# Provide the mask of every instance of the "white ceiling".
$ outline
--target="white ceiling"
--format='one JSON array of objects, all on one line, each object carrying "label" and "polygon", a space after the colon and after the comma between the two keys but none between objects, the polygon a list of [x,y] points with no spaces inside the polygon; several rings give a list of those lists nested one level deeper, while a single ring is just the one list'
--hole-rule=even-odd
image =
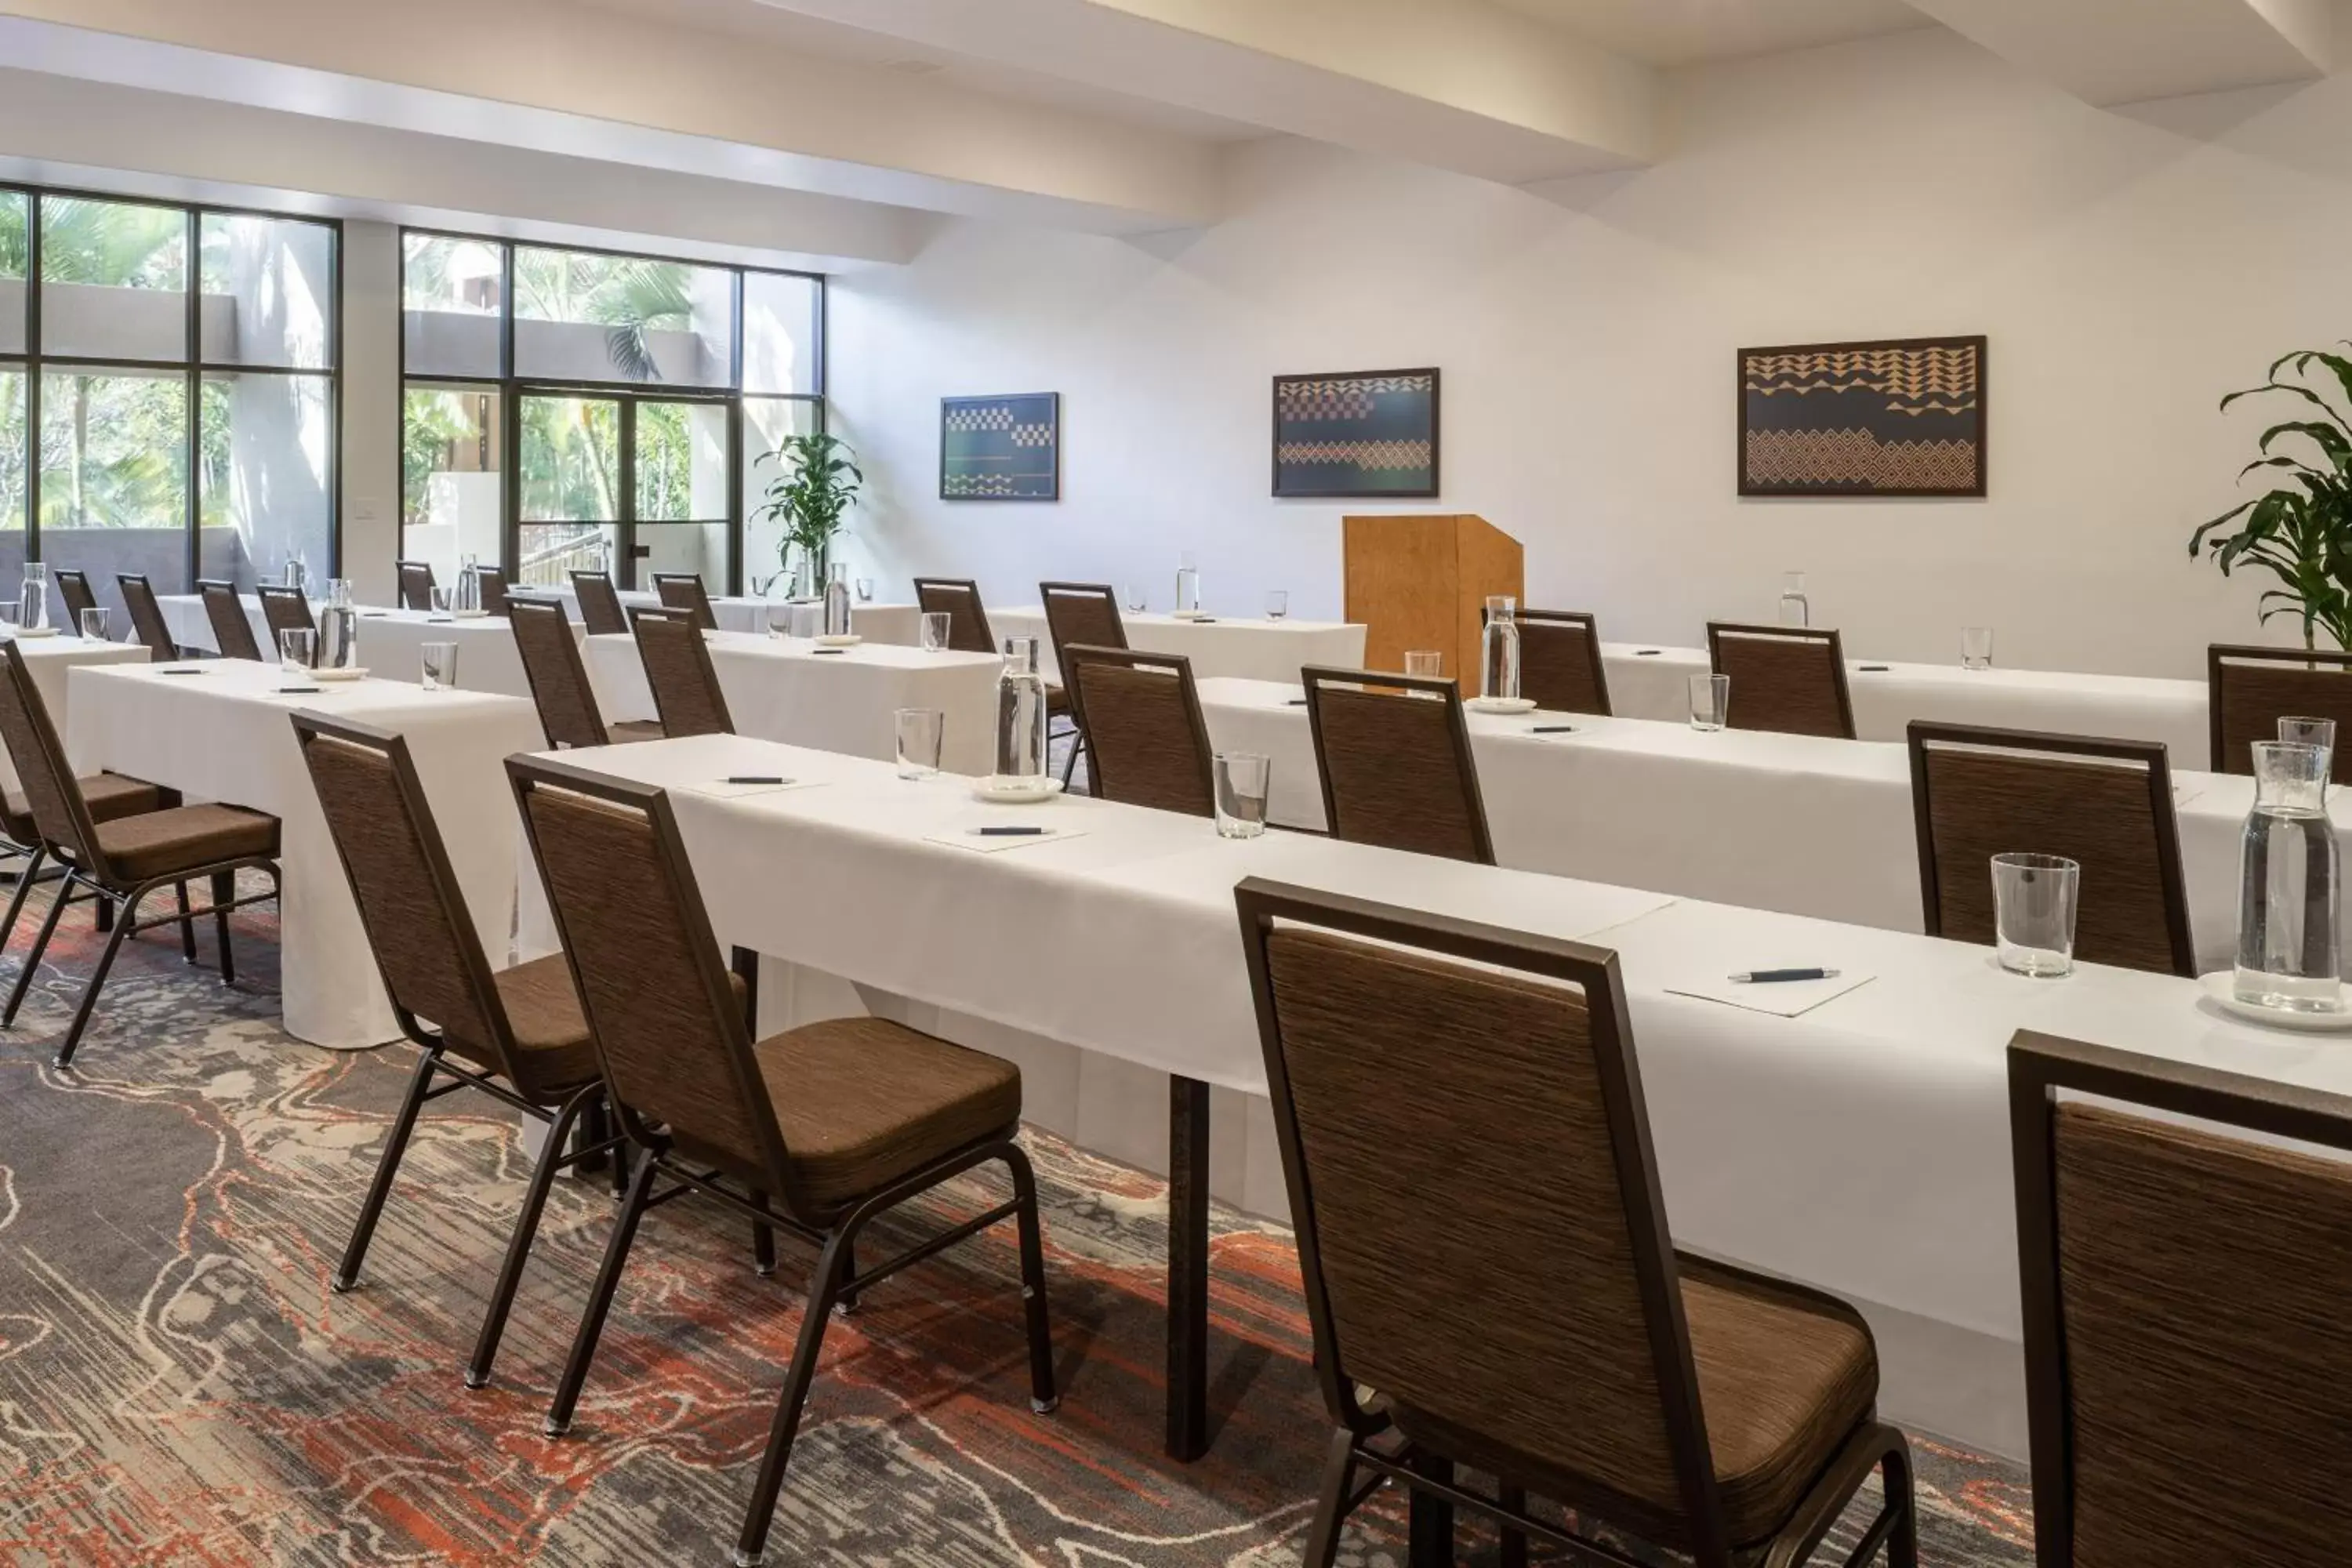
[{"label": "white ceiling", "polygon": [[1507,7],[1561,27],[1587,40],[1648,65],[1670,68],[1822,46],[1936,25],[1901,0],[1497,0]]}]

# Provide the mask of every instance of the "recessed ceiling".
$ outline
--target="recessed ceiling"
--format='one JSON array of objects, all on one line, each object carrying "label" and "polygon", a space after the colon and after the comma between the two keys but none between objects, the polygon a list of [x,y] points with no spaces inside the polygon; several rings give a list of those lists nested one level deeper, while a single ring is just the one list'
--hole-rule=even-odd
[{"label": "recessed ceiling", "polygon": [[1498,0],[1501,5],[1559,26],[1601,47],[1650,65],[1669,68],[1822,46],[1935,25],[1901,0]]}]

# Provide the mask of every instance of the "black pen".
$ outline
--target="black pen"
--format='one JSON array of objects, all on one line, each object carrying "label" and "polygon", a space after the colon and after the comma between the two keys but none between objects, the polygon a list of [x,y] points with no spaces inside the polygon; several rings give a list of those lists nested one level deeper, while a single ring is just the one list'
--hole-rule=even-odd
[{"label": "black pen", "polygon": [[1814,981],[1837,978],[1841,972],[1835,969],[1817,968],[1789,968],[1787,969],[1761,970],[1730,975],[1727,978],[1733,984],[1769,984]]},{"label": "black pen", "polygon": [[1888,672],[1890,667],[1881,664],[1864,664],[1857,667],[1860,672]]},{"label": "black pen", "polygon": [[315,686],[289,686],[277,689],[278,694],[315,694],[322,689]]},{"label": "black pen", "polygon": [[1528,732],[1538,735],[1570,733],[1575,732],[1575,727],[1568,725],[1534,726]]},{"label": "black pen", "polygon": [[760,775],[734,775],[723,780],[725,784],[732,785],[781,785],[788,782],[783,776]]},{"label": "black pen", "polygon": [[817,657],[843,656],[848,651],[844,648],[818,648],[812,651],[812,657]]},{"label": "black pen", "polygon": [[992,837],[1014,837],[1045,836],[1053,830],[1043,826],[985,826],[971,830],[977,836]]},{"label": "black pen", "polygon": [[1645,648],[1636,650],[1634,657],[1656,657],[1662,653],[1662,649],[1653,648]]},{"label": "black pen", "polygon": [[1286,705],[1295,706],[1307,706],[1307,699],[1303,697],[1296,699],[1286,700]]}]

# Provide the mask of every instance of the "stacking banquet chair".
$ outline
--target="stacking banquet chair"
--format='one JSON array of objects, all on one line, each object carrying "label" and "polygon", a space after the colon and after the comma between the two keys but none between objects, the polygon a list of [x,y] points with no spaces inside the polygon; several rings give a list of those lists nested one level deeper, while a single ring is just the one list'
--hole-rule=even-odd
[{"label": "stacking banquet chair", "polygon": [[[122,906],[54,1062],[60,1069],[69,1065],[123,942],[139,931],[177,922],[182,928],[184,954],[194,960],[194,918],[214,916],[223,984],[234,982],[229,911],[278,897],[279,821],[271,816],[225,804],[181,805],[100,820],[75,776],[20,649],[12,642],[0,647],[6,668],[0,676],[0,735],[17,771],[43,853],[63,868],[63,879],[0,1018],[0,1027],[11,1026],[66,907],[79,892]],[[142,922],[138,912],[148,893],[167,886],[178,889],[178,912]],[[267,893],[238,896],[235,878],[246,868],[267,872],[272,884]],[[186,886],[197,879],[209,879],[212,900],[205,909],[190,911]]]},{"label": "stacking banquet chair", "polygon": [[550,747],[586,747],[664,738],[659,722],[632,721],[609,726],[604,721],[566,612],[561,602],[534,601],[517,596],[508,599],[506,613]]},{"label": "stacking banquet chair", "polygon": [[140,641],[149,648],[152,660],[171,661],[179,658],[179,648],[146,575],[125,574],[118,575],[118,584],[131,616],[131,625]]},{"label": "stacking banquet chair", "polygon": [[2197,972],[2166,747],[2158,742],[2112,741],[1913,721],[1908,739],[1925,931],[1931,936],[1992,946],[1997,938],[1990,861],[1997,853],[2027,852],[2063,856],[2081,865],[2075,954],[2085,961],[2193,977]]},{"label": "stacking banquet chair", "polygon": [[646,608],[634,611],[630,619],[663,735],[671,738],[735,732],[702,630],[690,612]]},{"label": "stacking banquet chair", "polygon": [[219,657],[260,661],[262,655],[236,584],[222,580],[199,580],[197,586]]},{"label": "stacking banquet chair", "polygon": [[2208,654],[2210,768],[2217,773],[2245,774],[2252,773],[2251,744],[2277,740],[2277,721],[2283,717],[2319,717],[2336,721],[2339,740],[2332,763],[2333,783],[2352,783],[2352,652],[2212,645]]},{"label": "stacking banquet chair", "polygon": [[1059,648],[1059,660],[1085,738],[1089,762],[1089,794],[1135,805],[1209,817],[1214,815],[1213,755],[1190,665],[1185,658],[1069,642]]},{"label": "stacking banquet chair", "polygon": [[616,591],[608,574],[601,572],[573,571],[569,575],[585,630],[590,635],[624,635],[630,629]]},{"label": "stacking banquet chair", "polygon": [[[1235,894],[1313,1332],[1316,1371],[1336,1426],[1303,1564],[1330,1568],[1341,1523],[1387,1478],[1412,1489],[1423,1530],[1450,1537],[1455,1505],[1497,1520],[1507,1562],[1524,1562],[1528,1536],[1568,1546],[1577,1562],[1637,1563],[1625,1550],[1532,1516],[1528,1493],[1706,1568],[1805,1563],[1874,1468],[1883,1469],[1885,1503],[1846,1563],[1865,1563],[1885,1545],[1890,1568],[1916,1568],[1916,1531],[1907,1439],[1874,1414],[1879,1371],[1873,1335],[1857,1310],[1832,1296],[1676,1253],[1664,1206],[1622,987],[1614,952],[1251,879]],[[1496,1479],[1491,1495],[1457,1482],[1456,1463]]]},{"label": "stacking banquet chair", "polygon": [[[1016,1219],[1034,1409],[1044,1414],[1057,1405],[1034,1174],[1017,1140],[1022,1079],[1015,1065],[875,1017],[835,1019],[755,1041],[730,984],[667,795],[545,758],[512,756],[507,763],[615,1111],[638,1163],[546,1424],[551,1436],[566,1433],[640,1219],[649,1207],[699,1192],[751,1218],[767,1262],[777,1228],[819,1247],[797,1342],[733,1560],[759,1563],[831,1311],[894,1273],[1008,1218]],[[869,1222],[970,1169],[1000,1161],[1011,1175],[1013,1197],[885,1261],[858,1268],[852,1250]]]},{"label": "stacking banquet chair", "polygon": [[1490,865],[1496,861],[1457,685],[1453,680],[1306,666],[1302,673],[1328,831],[1344,840]]},{"label": "stacking banquet chair", "polygon": [[100,607],[85,572],[72,569],[58,569],[52,574],[57,586],[64,616],[60,630],[69,634],[79,634],[83,611]]},{"label": "stacking banquet chair", "polygon": [[1855,731],[1841,639],[1837,631],[1709,622],[1707,630],[1712,672],[1730,677],[1727,727],[1853,739]]},{"label": "stacking banquet chair", "polygon": [[398,586],[402,607],[410,610],[431,610],[433,591],[436,585],[434,568],[428,562],[401,561],[396,563]]},{"label": "stacking banquet chair", "polygon": [[[1066,758],[1062,776],[1066,787],[1073,777],[1079,754],[1087,750],[1087,734],[1075,693],[1069,689],[1069,668],[1064,659],[1064,649],[1077,645],[1124,650],[1129,646],[1116,593],[1109,585],[1048,582],[1040,584],[1042,602],[1064,691],[1069,692],[1066,705],[1076,733]],[[1093,793],[1091,765],[1088,793]]]},{"label": "stacking banquet chair", "polygon": [[663,608],[691,613],[697,626],[705,630],[718,630],[718,622],[704,584],[698,574],[657,574],[652,579],[657,598]]},{"label": "stacking banquet chair", "polygon": [[289,630],[316,632],[316,623],[306,595],[300,587],[289,585],[260,584],[256,589],[273,646],[270,652],[273,657],[278,649],[280,634]]},{"label": "stacking banquet chair", "polygon": [[2010,1044],[2009,1067],[2031,1445],[2034,1552],[2041,1568],[2200,1568],[2219,1563],[2275,1568],[2335,1568],[2352,1560],[2352,1514],[2344,1506],[2344,1480],[2352,1474],[2352,1356],[2336,1325],[2352,1279],[2346,1217],[2352,1206],[2352,1099],[2022,1031]]},{"label": "stacking banquet chair", "polygon": [[1601,643],[1594,616],[1590,613],[1521,609],[1514,616],[1519,633],[1521,661],[1521,694],[1546,710],[1609,716],[1612,712]]},{"label": "stacking banquet chair", "polygon": [[[41,879],[49,858],[27,796],[19,790],[7,790],[0,799],[0,857],[20,860],[15,889],[0,923],[0,950],[4,950],[12,939],[33,885]],[[94,823],[103,823],[180,805],[178,793],[126,775],[103,773],[79,778],[74,782]],[[100,930],[110,929],[114,914],[111,899],[99,899],[98,918]],[[188,924],[183,931],[193,956],[193,926]],[[61,897],[74,889],[60,888]],[[76,894],[76,902],[88,894]]]},{"label": "stacking banquet chair", "polygon": [[478,566],[475,571],[479,591],[481,609],[490,616],[505,616],[509,600],[508,581],[504,571],[496,567]]},{"label": "stacking banquet chair", "polygon": [[385,1142],[373,1180],[332,1282],[338,1293],[353,1289],[420,1111],[430,1100],[468,1085],[548,1128],[544,1154],[535,1164],[464,1380],[470,1388],[485,1387],[553,1176],[562,1167],[602,1162],[619,1143],[610,1131],[595,1057],[568,967],[558,954],[494,972],[489,967],[404,737],[376,729],[298,711],[292,724],[401,1031],[423,1050]]}]

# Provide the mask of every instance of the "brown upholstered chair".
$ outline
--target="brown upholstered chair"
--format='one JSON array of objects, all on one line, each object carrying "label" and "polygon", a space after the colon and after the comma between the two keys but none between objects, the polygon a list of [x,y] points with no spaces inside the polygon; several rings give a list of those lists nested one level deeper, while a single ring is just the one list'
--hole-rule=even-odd
[{"label": "brown upholstered chair", "polygon": [[735,732],[702,630],[690,612],[640,608],[632,612],[630,619],[663,734],[670,738]]},{"label": "brown upholstered chair", "polygon": [[1708,622],[1707,630],[1712,671],[1730,678],[1727,725],[1731,728],[1853,739],[1855,731],[1841,638],[1836,631]]},{"label": "brown upholstered chair", "polygon": [[608,574],[601,572],[572,571],[570,577],[582,620],[589,635],[624,635],[630,629],[617,593]]},{"label": "brown upholstered chair", "polygon": [[256,588],[272,645],[268,656],[277,657],[280,634],[288,630],[316,631],[316,623],[305,593],[300,587],[289,585],[260,584]]},{"label": "brown upholstered chair", "polygon": [[1065,649],[1076,644],[1097,648],[1126,649],[1129,646],[1117,595],[1110,585],[1049,582],[1040,584],[1043,605],[1057,663],[1063,662]]},{"label": "brown upholstered chair", "polygon": [[2216,773],[2252,774],[2252,743],[2277,741],[2277,721],[2284,717],[2318,717],[2336,721],[2339,739],[2331,764],[2335,784],[2352,783],[2352,651],[2305,650],[2217,644],[2209,647],[2209,719],[2211,749],[2210,765]]},{"label": "brown upholstered chair", "polygon": [[[7,790],[0,799],[0,855],[21,860],[15,889],[0,923],[0,951],[11,942],[30,891],[47,864],[47,853],[27,797],[18,790]],[[95,824],[181,805],[178,793],[126,775],[105,773],[80,777],[74,781]],[[100,928],[110,929],[112,921],[111,900],[100,900]],[[194,957],[193,922],[184,922],[184,939],[190,960]]]},{"label": "brown upholstered chair", "polygon": [[2344,1479],[2352,1474],[2352,1360],[2335,1328],[2352,1279],[2346,1217],[2352,1205],[2352,1099],[2041,1035],[2020,1031],[2008,1050],[2030,1423],[2034,1558],[2044,1568],[2200,1568],[2219,1563],[2273,1568],[2333,1568],[2352,1559],[2352,1515],[2344,1509]]},{"label": "brown upholstered chair", "polygon": [[[537,1161],[464,1379],[470,1388],[485,1387],[552,1178],[561,1168],[600,1160],[618,1145],[604,1114],[601,1079],[569,969],[560,953],[496,972],[491,971],[404,737],[374,728],[298,711],[291,721],[398,1025],[423,1051],[393,1121],[374,1176],[331,1284],[338,1293],[355,1289],[367,1250],[425,1101],[467,1084],[547,1128],[543,1156]],[[584,1132],[576,1149],[567,1142],[576,1130]]]},{"label": "brown upholstered chair", "polygon": [[[279,824],[276,817],[228,805],[176,805],[100,820],[80,787],[20,649],[13,641],[0,646],[0,734],[20,779],[41,848],[64,877],[0,1018],[0,1027],[11,1026],[65,909],[77,890],[122,906],[54,1062],[60,1068],[69,1066],[122,942],[132,934],[162,925],[181,924],[187,955],[194,959],[193,918],[214,916],[224,984],[235,980],[228,917],[231,910],[278,898]],[[138,910],[148,894],[164,886],[179,889],[179,912],[142,922]],[[238,896],[235,884],[239,870],[267,871],[272,885],[268,893]],[[190,910],[185,885],[197,879],[209,879],[212,902],[204,910]]]},{"label": "brown upholstered chair", "polygon": [[487,616],[502,616],[507,613],[509,591],[506,574],[500,568],[477,565],[475,572],[478,586],[481,607]]},{"label": "brown upholstered chair", "polygon": [[1302,671],[1328,832],[1339,839],[1491,865],[1496,861],[1458,689],[1452,679],[1434,679],[1307,666]]},{"label": "brown upholstered chair", "polygon": [[401,608],[429,611],[433,608],[432,596],[436,583],[434,568],[429,562],[402,561],[396,563]]},{"label": "brown upholstered chair", "polygon": [[1545,710],[1608,716],[1612,713],[1601,640],[1592,614],[1520,608],[1515,617],[1519,631],[1521,656],[1521,694]]},{"label": "brown upholstered chair", "polygon": [[1990,858],[2007,852],[2044,853],[2075,860],[2081,868],[2075,955],[2085,961],[2188,976],[2197,974],[2166,748],[2161,743],[2103,740],[1913,721],[1908,737],[1925,929],[1928,935],[1991,946],[1997,939]]},{"label": "brown upholstered chair", "polygon": [[197,586],[219,657],[260,661],[263,656],[236,584],[223,580],[199,580]]},{"label": "brown upholstered chair", "polygon": [[946,614],[950,618],[949,647],[955,651],[993,654],[1002,651],[994,640],[975,581],[919,577],[913,580],[919,611],[924,614]]},{"label": "brown upholstered chair", "polygon": [[567,613],[561,602],[534,601],[517,596],[509,599],[506,611],[531,693],[551,748],[595,746],[664,738],[659,722],[634,721],[609,726],[604,721]]},{"label": "brown upholstered chair", "polygon": [[118,575],[118,585],[123,596],[137,637],[149,648],[152,661],[166,662],[179,658],[179,648],[156,598],[149,579],[145,574],[125,574]]},{"label": "brown upholstered chair", "polygon": [[[1875,1415],[1878,1368],[1872,1331],[1851,1305],[1818,1291],[1676,1253],[1662,1197],[1617,957],[1608,951],[1250,879],[1236,898],[1325,1400],[1336,1426],[1304,1568],[1330,1568],[1341,1521],[1386,1477],[1428,1499],[1448,1534],[1454,1505],[1496,1519],[1512,1561],[1530,1535],[1569,1547],[1573,1560],[1633,1563],[1637,1558],[1528,1513],[1528,1493],[1565,1505],[1584,1531],[1599,1525],[1712,1567],[1805,1562],[1875,1468],[1884,1470],[1884,1504],[1847,1563],[1916,1568],[1916,1531],[1907,1439]],[[1492,1494],[1456,1481],[1456,1463],[1496,1479]]]},{"label": "brown upholstered chair", "polygon": [[1070,642],[1058,650],[1062,670],[1083,731],[1089,761],[1089,794],[1131,805],[1203,816],[1214,816],[1213,756],[1188,658]]},{"label": "brown upholstered chair", "polygon": [[659,602],[664,608],[691,613],[697,626],[705,630],[718,630],[718,624],[714,609],[699,574],[656,574],[651,578]]},{"label": "brown upholstered chair", "polygon": [[[1034,1174],[1016,1140],[1022,1106],[1020,1072],[1013,1064],[876,1017],[840,1018],[758,1040],[737,1003],[667,795],[551,759],[516,756],[507,763],[615,1112],[640,1160],[546,1423],[551,1436],[566,1433],[640,1218],[649,1207],[691,1191],[750,1217],[764,1248],[779,1228],[819,1247],[796,1346],[733,1560],[759,1563],[831,1310],[894,1272],[1009,1217],[1017,1221],[1034,1407],[1042,1414],[1057,1405]],[[859,1266],[853,1252],[868,1222],[971,1168],[993,1161],[1007,1167],[1013,1197],[885,1261]]]},{"label": "brown upholstered chair", "polygon": [[59,629],[68,634],[78,635],[80,629],[83,611],[100,607],[85,571],[72,569],[57,569],[51,574],[56,585],[64,615]]}]

